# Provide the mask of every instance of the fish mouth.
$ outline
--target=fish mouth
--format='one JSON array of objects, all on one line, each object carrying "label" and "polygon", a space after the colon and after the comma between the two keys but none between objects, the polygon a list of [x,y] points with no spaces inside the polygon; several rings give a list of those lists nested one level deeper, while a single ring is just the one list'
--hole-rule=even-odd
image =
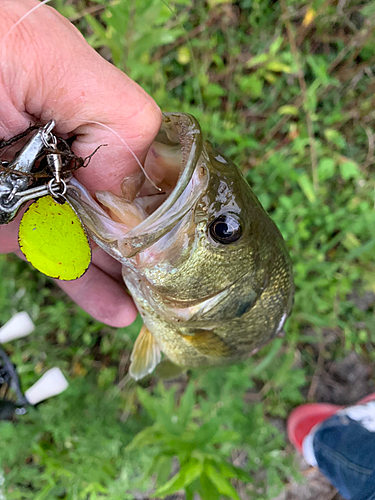
[{"label": "fish mouth", "polygon": [[[144,216],[134,227],[130,227],[123,221],[114,220],[110,205],[105,202],[103,207],[103,199],[97,191],[95,200],[79,182],[74,179],[69,183],[67,196],[82,220],[91,238],[119,261],[132,257],[151,245],[171,230],[195,204],[207,185],[208,177],[206,169],[200,167],[204,161],[202,157],[203,147],[202,133],[199,124],[193,116],[181,113],[163,113],[162,125],[147,155],[145,163],[145,180],[132,201],[144,209]],[[172,184],[167,182],[167,189],[158,187],[158,176],[163,178],[162,171],[167,162],[174,170]],[[158,199],[151,208],[147,200]],[[159,168],[155,181],[152,174]],[[171,150],[175,156],[172,160]],[[115,195],[109,194],[114,199]]]}]

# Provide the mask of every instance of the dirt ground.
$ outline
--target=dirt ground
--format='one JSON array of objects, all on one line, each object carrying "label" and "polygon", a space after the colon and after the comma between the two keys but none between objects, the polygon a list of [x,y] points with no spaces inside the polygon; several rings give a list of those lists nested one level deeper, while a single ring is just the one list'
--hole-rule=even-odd
[{"label": "dirt ground", "polygon": [[343,498],[338,494],[336,489],[332,487],[326,478],[315,468],[310,467],[303,459],[302,457],[296,456],[295,463],[305,479],[306,480],[302,483],[291,482],[281,494],[272,500],[343,500]]}]

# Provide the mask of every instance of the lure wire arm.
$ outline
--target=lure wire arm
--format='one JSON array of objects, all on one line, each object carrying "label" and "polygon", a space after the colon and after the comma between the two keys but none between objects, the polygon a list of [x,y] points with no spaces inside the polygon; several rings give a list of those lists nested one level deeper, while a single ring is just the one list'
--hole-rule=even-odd
[{"label": "lure wire arm", "polygon": [[23,204],[27,202],[46,195],[50,194],[47,184],[42,186],[35,187],[24,191],[14,193],[14,197],[16,197],[19,199],[12,205],[0,205],[0,210],[7,213],[11,213],[18,210]]},{"label": "lure wire arm", "polygon": [[[6,172],[0,172],[0,213],[9,214],[9,217],[5,219],[7,222],[13,218],[23,204],[27,202],[43,196],[50,195],[59,203],[65,203],[64,196],[67,188],[66,181],[62,179],[61,175],[63,166],[60,152],[57,147],[57,138],[52,132],[55,125],[55,120],[50,120],[46,125],[38,129],[21,150],[11,162],[1,161],[1,165]],[[35,163],[43,154],[44,152],[52,176],[45,185],[28,187],[29,182],[28,177],[23,174],[30,174]]]}]

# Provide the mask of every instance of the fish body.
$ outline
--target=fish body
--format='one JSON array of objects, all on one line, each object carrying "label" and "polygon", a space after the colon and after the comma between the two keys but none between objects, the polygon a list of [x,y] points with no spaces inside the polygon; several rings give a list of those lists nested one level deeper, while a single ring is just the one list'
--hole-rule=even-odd
[{"label": "fish body", "polygon": [[122,263],[124,280],[143,318],[144,326],[133,349],[131,371],[134,378],[140,378],[152,371],[161,359],[160,350],[174,363],[182,367],[194,367],[232,363],[245,358],[280,332],[291,309],[294,291],[291,262],[283,239],[277,227],[264,210],[238,168],[227,158],[217,152],[208,141],[204,142],[199,125],[191,115],[165,112],[162,127],[146,159],[146,171],[156,171],[159,165],[159,183],[164,183],[166,194],[159,206],[150,208],[157,193],[150,196],[142,187],[133,200],[124,200],[109,193],[96,193],[101,206],[75,181],[67,193],[93,239],[105,250]]}]

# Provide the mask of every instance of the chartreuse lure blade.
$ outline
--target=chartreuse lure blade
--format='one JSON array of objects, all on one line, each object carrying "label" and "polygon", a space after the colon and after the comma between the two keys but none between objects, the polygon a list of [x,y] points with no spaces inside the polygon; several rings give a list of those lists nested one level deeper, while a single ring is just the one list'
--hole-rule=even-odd
[{"label": "chartreuse lure blade", "polygon": [[91,261],[91,249],[87,236],[80,220],[68,201],[62,204],[57,203],[52,196],[45,196],[32,203],[23,216],[19,229],[19,242],[20,248],[28,261],[37,269],[48,276],[62,280],[73,280],[83,276]]}]

